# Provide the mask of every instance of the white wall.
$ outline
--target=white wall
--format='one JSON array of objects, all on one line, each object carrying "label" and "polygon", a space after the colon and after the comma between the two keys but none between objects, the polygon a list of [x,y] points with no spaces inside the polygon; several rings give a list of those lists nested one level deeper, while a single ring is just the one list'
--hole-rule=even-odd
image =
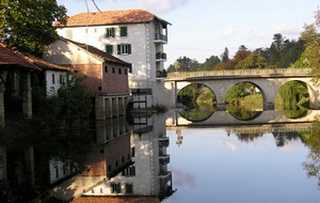
[{"label": "white wall", "polygon": [[[85,43],[89,44],[101,50],[105,51],[105,45],[108,44],[114,45],[114,56],[133,64],[133,73],[129,75],[129,82],[130,88],[150,88],[149,84],[154,82],[156,79],[156,44],[154,43],[155,29],[155,25],[152,21],[151,23],[137,24],[130,24],[126,25],[128,29],[128,37],[120,37],[120,29],[121,25],[109,26],[99,26],[81,27],[61,28],[57,30],[58,34],[64,37],[78,42]],[[117,55],[117,45],[122,43],[126,43],[131,44],[132,48],[132,55]],[[106,28],[111,27],[116,27],[116,38],[105,38]],[[157,45],[159,51],[164,49],[161,44]]]},{"label": "white wall", "polygon": [[54,64],[66,65],[67,64],[102,64],[104,60],[96,57],[90,54],[84,49],[83,49],[72,43],[61,40],[56,40],[56,41],[48,46],[43,56],[44,59]]},{"label": "white wall", "polygon": [[[47,70],[46,72],[45,70],[46,84],[46,88],[47,96],[51,96],[56,95],[59,89],[65,84],[66,84],[68,75],[67,72],[63,71],[57,71]],[[63,81],[60,81],[60,77],[62,77]],[[54,82],[53,79],[53,74],[54,76]]]}]

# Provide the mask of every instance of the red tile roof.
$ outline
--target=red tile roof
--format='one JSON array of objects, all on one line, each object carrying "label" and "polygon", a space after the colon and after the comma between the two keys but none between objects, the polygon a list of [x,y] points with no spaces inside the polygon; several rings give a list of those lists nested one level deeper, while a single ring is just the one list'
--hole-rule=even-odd
[{"label": "red tile roof", "polygon": [[31,63],[39,67],[44,70],[49,70],[66,71],[71,71],[73,70],[69,67],[67,67],[55,64],[50,63],[40,58],[38,58],[29,54],[24,54],[24,58]]},{"label": "red tile roof", "polygon": [[67,21],[66,25],[57,25],[57,27],[72,27],[85,26],[104,25],[127,24],[147,23],[157,19],[165,23],[169,24],[169,23],[159,18],[153,14],[147,11],[139,9],[131,9],[129,10],[117,10],[98,12],[84,13],[80,13],[76,15],[72,16],[67,19]]},{"label": "red tile roof", "polygon": [[87,50],[90,53],[94,55],[104,59],[105,61],[118,64],[125,66],[129,68],[131,67],[131,64],[124,61],[105,52],[97,48],[90,45],[89,45],[82,43],[76,42],[68,39],[62,38],[60,39],[74,44],[82,48]]},{"label": "red tile roof", "polygon": [[7,48],[4,44],[0,43],[0,65],[15,65],[21,68],[25,68],[35,70],[39,68],[35,65],[26,60],[23,55],[18,52],[11,49]]},{"label": "red tile roof", "polygon": [[160,203],[160,200],[154,197],[81,197],[72,201],[72,203]]}]

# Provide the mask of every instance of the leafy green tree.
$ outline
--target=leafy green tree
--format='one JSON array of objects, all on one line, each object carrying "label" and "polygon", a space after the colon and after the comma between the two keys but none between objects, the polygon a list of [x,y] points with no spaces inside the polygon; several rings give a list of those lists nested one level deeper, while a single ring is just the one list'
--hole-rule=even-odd
[{"label": "leafy green tree", "polygon": [[217,56],[214,55],[206,59],[206,61],[202,64],[200,65],[201,69],[212,69],[221,62],[220,58]]},{"label": "leafy green tree", "polygon": [[237,64],[235,68],[238,69],[262,69],[267,67],[267,61],[263,56],[258,53],[254,52],[255,53],[252,53],[244,59]]},{"label": "leafy green tree", "polygon": [[320,75],[320,59],[319,61],[320,55],[320,51],[319,53],[320,47],[320,37],[315,28],[314,25],[310,25],[305,27],[305,31],[301,34],[301,39],[304,43],[305,44],[305,48],[303,52],[296,62],[292,65],[292,67],[299,68],[312,68],[314,72],[316,75]]},{"label": "leafy green tree", "polygon": [[55,0],[2,0],[0,3],[0,41],[3,41],[9,45],[17,48],[22,51],[31,53],[39,56],[43,52],[44,46],[48,44],[58,37],[57,36],[53,23],[57,21],[64,23],[66,18],[66,10],[64,6],[59,6]]},{"label": "leafy green tree", "polygon": [[168,72],[183,71],[188,71],[193,70],[199,67],[200,65],[200,63],[196,60],[190,58],[186,56],[184,56],[179,58],[178,58],[174,64],[169,66],[168,71]]},{"label": "leafy green tree", "polygon": [[241,61],[247,58],[251,53],[251,51],[250,51],[243,45],[241,45],[235,55],[233,59],[232,60],[235,67],[240,61]]}]

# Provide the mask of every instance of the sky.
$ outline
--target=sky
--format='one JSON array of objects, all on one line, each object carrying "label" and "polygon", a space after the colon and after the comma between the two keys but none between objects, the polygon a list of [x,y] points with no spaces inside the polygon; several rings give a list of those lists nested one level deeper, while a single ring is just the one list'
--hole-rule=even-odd
[{"label": "sky", "polygon": [[[213,55],[220,55],[227,46],[231,54],[235,53],[240,45],[244,45],[250,49],[254,49],[269,46],[275,33],[282,33],[287,39],[297,39],[305,24],[313,23],[315,12],[320,4],[320,0],[214,0],[95,0],[101,10],[137,8],[145,9],[168,21],[173,24],[169,28],[169,42],[165,47],[168,57],[167,66],[172,63],[180,56],[187,56],[202,62],[207,58]],[[78,13],[87,11],[85,0],[58,0],[58,3],[64,5],[68,10],[68,15],[73,15]],[[90,11],[96,11],[90,0],[88,0]]]}]

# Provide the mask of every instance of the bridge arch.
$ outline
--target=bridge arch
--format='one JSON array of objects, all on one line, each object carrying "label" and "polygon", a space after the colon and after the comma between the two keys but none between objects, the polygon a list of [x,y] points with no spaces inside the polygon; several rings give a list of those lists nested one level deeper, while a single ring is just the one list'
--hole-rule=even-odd
[{"label": "bridge arch", "polygon": [[280,112],[281,112],[287,117],[291,119],[296,119],[301,118],[307,115],[310,108],[311,101],[310,98],[311,98],[310,94],[312,94],[312,89],[310,84],[309,84],[305,81],[297,79],[292,80],[284,81],[279,88],[275,100],[275,109]]},{"label": "bridge arch", "polygon": [[184,110],[180,112],[181,116],[187,120],[193,122],[201,122],[208,119],[210,117],[216,112],[216,96],[213,90],[205,84],[192,82],[188,85],[184,84],[185,86],[177,91],[176,101],[179,107],[184,107]]},{"label": "bridge arch", "polygon": [[[225,104],[226,106],[226,110],[230,115],[239,120],[246,121],[251,121],[255,119],[260,116],[260,114],[264,111],[265,107],[265,94],[263,89],[259,85],[252,81],[248,80],[247,81],[243,81],[230,85],[224,95]],[[246,97],[248,99],[249,96],[249,100],[246,101],[251,103],[249,103],[249,107],[247,103],[242,103]],[[244,106],[238,107],[244,104]]]}]

